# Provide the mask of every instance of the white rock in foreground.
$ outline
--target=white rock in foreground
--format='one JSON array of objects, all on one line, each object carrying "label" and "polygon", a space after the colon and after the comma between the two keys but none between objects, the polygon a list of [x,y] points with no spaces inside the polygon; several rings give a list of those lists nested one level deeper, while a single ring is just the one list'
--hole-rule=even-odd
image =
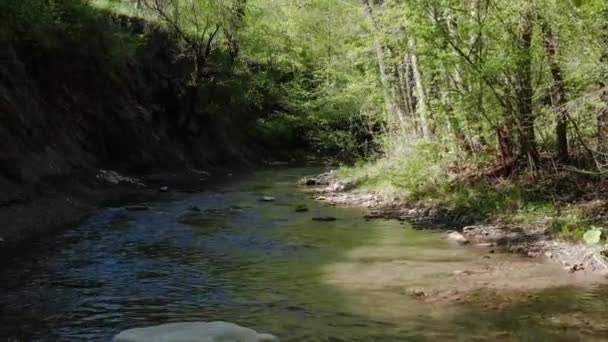
[{"label": "white rock in foreground", "polygon": [[155,326],[143,328],[136,328],[123,331],[113,338],[113,342],[256,342],[279,341],[275,336],[268,334],[261,334],[251,329],[227,322],[217,321],[219,322],[193,322],[171,323]]},{"label": "white rock in foreground", "polygon": [[461,234],[455,231],[454,231],[447,233],[447,240],[452,243],[461,244],[465,244],[469,243],[468,239]]}]

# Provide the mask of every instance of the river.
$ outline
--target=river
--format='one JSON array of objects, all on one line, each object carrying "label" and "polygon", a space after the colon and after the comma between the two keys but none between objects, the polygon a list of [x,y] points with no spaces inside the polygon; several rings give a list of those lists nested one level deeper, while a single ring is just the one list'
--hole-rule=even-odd
[{"label": "river", "polygon": [[[608,287],[597,284],[579,284],[576,275],[567,274],[557,266],[484,248],[454,246],[447,243],[440,230],[416,230],[401,222],[380,220],[366,221],[360,209],[331,207],[311,199],[311,194],[295,185],[296,179],[319,170],[290,168],[261,171],[210,187],[208,191],[194,194],[176,192],[164,195],[146,211],[127,211],[122,208],[102,208],[80,225],[68,229],[59,235],[37,242],[25,256],[4,261],[0,278],[0,341],[107,341],[123,329],[169,322],[225,320],[279,336],[284,341],[334,341],[517,340],[539,341],[608,340]],[[338,219],[332,222],[312,221],[314,216],[332,216]],[[263,202],[258,199],[264,195],[276,197],[275,201]],[[295,212],[297,205],[307,205],[309,212]]]}]

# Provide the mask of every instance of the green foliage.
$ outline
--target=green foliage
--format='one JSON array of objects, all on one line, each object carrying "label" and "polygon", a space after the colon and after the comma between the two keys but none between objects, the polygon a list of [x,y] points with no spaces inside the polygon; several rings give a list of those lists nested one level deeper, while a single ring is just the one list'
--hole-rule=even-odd
[{"label": "green foliage", "polygon": [[133,55],[142,42],[141,38],[113,24],[106,13],[100,13],[81,1],[74,0],[58,1],[30,0],[8,0],[0,4],[0,19],[3,23],[1,31],[18,44],[27,45],[34,49],[54,51],[72,50],[79,49],[92,58],[98,59],[100,66],[122,65]]}]

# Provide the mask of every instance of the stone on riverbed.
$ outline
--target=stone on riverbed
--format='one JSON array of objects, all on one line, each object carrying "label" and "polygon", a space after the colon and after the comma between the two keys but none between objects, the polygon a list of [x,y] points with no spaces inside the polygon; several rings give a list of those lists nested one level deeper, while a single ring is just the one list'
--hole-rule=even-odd
[{"label": "stone on riverbed", "polygon": [[260,201],[266,202],[270,202],[275,201],[276,198],[271,196],[262,196],[260,199]]},{"label": "stone on riverbed", "polygon": [[337,219],[335,217],[331,216],[320,216],[316,217],[313,217],[312,220],[317,221],[328,222],[332,221],[336,221]]},{"label": "stone on riverbed", "polygon": [[298,205],[295,209],[296,212],[305,212],[309,211],[308,207],[305,205]]},{"label": "stone on riverbed", "polygon": [[461,234],[455,231],[452,231],[447,234],[447,240],[452,243],[461,244],[468,244],[469,242],[470,241]]},{"label": "stone on riverbed", "polygon": [[127,211],[145,211],[151,209],[147,206],[143,205],[132,205],[124,207]]},{"label": "stone on riverbed", "polygon": [[137,328],[126,330],[114,337],[113,342],[252,342],[279,341],[274,335],[258,333],[251,329],[239,326],[233,323],[219,321],[217,322],[193,322],[171,323],[155,326],[143,328]]}]

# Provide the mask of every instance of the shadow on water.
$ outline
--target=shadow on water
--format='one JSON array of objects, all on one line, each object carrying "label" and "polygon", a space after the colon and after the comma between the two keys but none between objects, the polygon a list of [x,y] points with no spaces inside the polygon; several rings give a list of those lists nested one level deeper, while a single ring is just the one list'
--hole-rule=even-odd
[{"label": "shadow on water", "polygon": [[[0,340],[107,340],[122,329],[168,322],[198,320],[227,320],[296,341],[381,341],[450,339],[471,340],[504,339],[555,340],[604,336],[607,328],[600,318],[608,303],[605,288],[582,289],[567,286],[549,289],[544,284],[554,280],[539,266],[515,257],[495,255],[495,260],[485,260],[477,250],[449,247],[436,232],[411,230],[391,221],[364,221],[361,210],[329,207],[316,202],[292,184],[301,176],[318,171],[309,169],[288,169],[259,172],[202,194],[174,196],[171,202],[154,204],[149,212],[129,212],[119,209],[102,209],[86,223],[38,246],[40,252],[9,264],[0,277]],[[482,273],[492,269],[492,263],[508,265],[507,270],[529,269],[518,277],[491,278]],[[411,291],[417,288],[454,298],[448,301],[421,300]],[[537,286],[533,288],[510,286],[495,290],[482,286],[487,283],[525,283],[529,277]],[[478,277],[462,281],[451,273],[457,269],[481,270]],[[312,222],[312,216],[333,215],[339,219],[333,222]],[[295,207],[304,203],[310,212],[296,214]],[[260,202],[259,198],[265,195],[276,197],[275,202]],[[459,289],[458,298],[446,290]]]}]

